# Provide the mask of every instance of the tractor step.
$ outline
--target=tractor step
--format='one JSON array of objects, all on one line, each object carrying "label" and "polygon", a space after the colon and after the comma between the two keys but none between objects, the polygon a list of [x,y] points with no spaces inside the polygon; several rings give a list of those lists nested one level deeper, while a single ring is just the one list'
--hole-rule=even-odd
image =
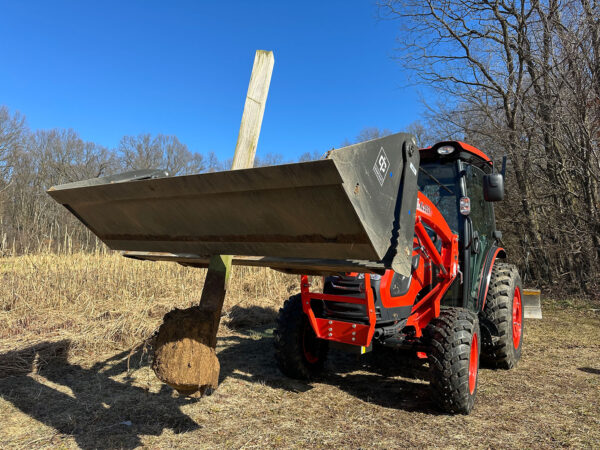
[{"label": "tractor step", "polygon": [[[370,347],[375,328],[376,318],[373,294],[370,283],[370,275],[365,273],[365,297],[353,297],[313,292],[310,291],[310,285],[307,275],[302,275],[300,284],[301,288],[302,308],[318,338],[345,344],[363,347]],[[329,318],[316,317],[312,307],[313,301],[323,301],[364,305],[367,311],[368,323],[360,323],[344,320]]]}]

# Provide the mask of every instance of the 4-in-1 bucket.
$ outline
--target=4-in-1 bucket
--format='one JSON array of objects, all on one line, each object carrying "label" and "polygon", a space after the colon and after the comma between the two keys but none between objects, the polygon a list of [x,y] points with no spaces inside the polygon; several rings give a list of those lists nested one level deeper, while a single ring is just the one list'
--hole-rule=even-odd
[{"label": "4-in-1 bucket", "polygon": [[112,249],[126,251],[128,255],[142,259],[169,259],[180,262],[203,261],[215,254],[240,255],[237,264],[263,265],[293,272],[322,273],[353,270],[364,266],[365,271],[389,268],[408,276],[410,272],[417,192],[419,154],[413,136],[401,133],[331,151],[325,159],[311,162],[194,175],[170,177],[159,171],[144,171],[53,186],[47,193],[62,204]]}]

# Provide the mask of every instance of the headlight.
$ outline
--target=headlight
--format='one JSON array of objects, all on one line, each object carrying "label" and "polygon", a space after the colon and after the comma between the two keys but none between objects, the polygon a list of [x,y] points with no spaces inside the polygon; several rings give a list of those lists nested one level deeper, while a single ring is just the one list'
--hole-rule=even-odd
[{"label": "headlight", "polygon": [[436,152],[440,155],[447,155],[452,153],[456,149],[452,146],[450,146],[446,145],[448,146],[443,146],[438,148]]}]

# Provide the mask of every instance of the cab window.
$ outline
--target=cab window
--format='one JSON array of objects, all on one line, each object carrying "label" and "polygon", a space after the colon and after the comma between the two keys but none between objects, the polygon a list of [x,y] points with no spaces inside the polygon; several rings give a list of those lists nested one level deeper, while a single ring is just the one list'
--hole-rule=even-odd
[{"label": "cab window", "polygon": [[473,223],[473,229],[479,233],[480,237],[485,236],[486,240],[491,240],[495,226],[494,220],[493,207],[490,202],[485,201],[483,191],[483,178],[484,172],[476,166],[466,165],[466,174],[467,194],[470,199],[471,205],[471,209],[470,216]]},{"label": "cab window", "polygon": [[[475,302],[478,294],[479,287],[483,274],[482,272],[485,256],[493,243],[493,232],[495,228],[493,209],[492,204],[484,200],[483,185],[483,178],[484,172],[477,167],[470,165],[466,165],[465,172],[467,195],[470,199],[471,208],[469,216],[472,226],[471,244],[470,267],[471,278],[470,295],[473,302]],[[478,236],[479,251],[475,253],[475,235]]]},{"label": "cab window", "polygon": [[458,172],[456,163],[452,162],[442,163],[437,162],[433,163],[426,163],[421,165],[422,170],[419,171],[418,184],[420,191],[431,200],[441,213],[453,232],[458,234],[460,230],[459,223],[458,200],[460,197],[460,188],[457,182],[458,178]]}]

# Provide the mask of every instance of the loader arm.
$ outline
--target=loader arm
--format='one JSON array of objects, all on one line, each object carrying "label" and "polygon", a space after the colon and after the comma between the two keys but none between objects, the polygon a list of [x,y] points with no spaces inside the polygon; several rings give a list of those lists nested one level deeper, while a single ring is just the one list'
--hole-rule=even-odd
[{"label": "loader arm", "polygon": [[[458,274],[458,235],[453,233],[441,213],[423,193],[418,192],[418,197],[413,244],[413,257],[418,257],[419,265],[412,269],[412,276],[408,292],[398,302],[413,305],[409,316],[398,320],[395,328],[413,327],[417,338],[422,336],[422,331],[431,319],[440,315],[440,301]],[[369,347],[378,326],[376,314],[375,296],[371,284],[371,274],[364,273],[364,294],[362,298],[340,295],[311,292],[308,275],[301,275],[301,285],[302,307],[315,333],[318,338],[363,347]],[[317,317],[313,308],[313,300],[364,305],[367,312],[367,323],[353,323],[346,320],[337,320],[330,317]],[[439,252],[426,227],[434,232],[441,243]],[[387,270],[383,277],[384,280],[392,278],[393,270]]]},{"label": "loader arm", "polygon": [[[422,335],[422,331],[432,318],[439,316],[441,300],[448,289],[454,281],[458,273],[459,262],[458,257],[459,252],[458,247],[459,236],[453,233],[441,213],[435,206],[423,193],[418,192],[417,217],[415,227],[415,234],[419,242],[424,249],[425,258],[431,264],[435,264],[440,270],[438,283],[433,280],[434,286],[427,294],[415,303],[407,322],[407,326],[414,326],[417,338]],[[441,240],[441,252],[438,251],[425,227],[426,226],[433,230]]]}]

